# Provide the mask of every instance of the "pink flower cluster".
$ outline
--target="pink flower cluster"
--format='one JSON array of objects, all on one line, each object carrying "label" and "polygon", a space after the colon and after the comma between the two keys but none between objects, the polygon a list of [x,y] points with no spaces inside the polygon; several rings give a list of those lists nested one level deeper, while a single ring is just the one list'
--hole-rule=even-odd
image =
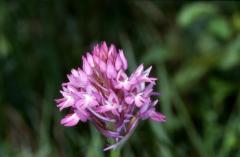
[{"label": "pink flower cluster", "polygon": [[117,50],[113,44],[109,48],[104,41],[101,45],[95,45],[91,53],[87,53],[82,59],[83,64],[82,68],[72,69],[71,74],[67,75],[69,81],[67,83],[63,83],[61,93],[63,97],[56,100],[57,106],[62,110],[66,108],[70,108],[70,112],[66,117],[61,120],[61,124],[65,126],[74,126],[80,122],[91,121],[102,134],[107,137],[113,138],[115,142],[114,144],[104,149],[106,150],[113,149],[116,147],[128,138],[138,124],[139,120],[143,120],[148,118],[160,122],[165,121],[165,116],[155,111],[155,106],[159,100],[152,100],[152,96],[157,95],[157,93],[152,91],[157,79],[149,76],[151,69],[151,67],[145,70],[143,65],[140,65],[129,77],[126,73],[128,65],[127,61],[122,50]]}]

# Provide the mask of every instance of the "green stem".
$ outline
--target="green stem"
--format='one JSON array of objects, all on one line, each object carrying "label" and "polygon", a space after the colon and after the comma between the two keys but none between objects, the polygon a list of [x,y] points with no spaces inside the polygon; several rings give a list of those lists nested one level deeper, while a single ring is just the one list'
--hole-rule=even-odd
[{"label": "green stem", "polygon": [[110,155],[110,157],[121,157],[120,153],[121,155],[120,151],[121,152],[120,148],[116,148],[118,149],[111,150]]}]

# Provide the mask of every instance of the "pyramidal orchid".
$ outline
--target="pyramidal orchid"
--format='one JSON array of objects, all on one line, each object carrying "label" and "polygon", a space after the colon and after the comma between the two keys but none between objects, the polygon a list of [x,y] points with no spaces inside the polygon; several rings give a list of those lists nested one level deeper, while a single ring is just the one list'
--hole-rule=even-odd
[{"label": "pyramidal orchid", "polygon": [[114,143],[103,150],[115,149],[119,145],[126,141],[136,127],[140,120],[148,119],[149,118],[155,121],[160,122],[165,121],[165,116],[160,113],[155,111],[155,106],[158,102],[158,100],[153,100],[153,96],[159,94],[153,91],[153,88],[157,79],[149,76],[151,69],[151,67],[145,70],[142,64],[130,75],[126,74],[128,63],[122,50],[118,50],[113,44],[109,48],[105,42],[99,45],[95,45],[91,52],[82,57],[83,64],[82,68],[72,69],[70,74],[67,76],[69,81],[62,84],[62,91],[61,89],[62,98],[56,100],[57,106],[59,107],[60,111],[67,108],[70,108],[70,113],[61,120],[61,124],[67,127],[75,126],[80,122],[84,122],[88,121],[92,122],[99,131],[106,137],[113,139]]}]

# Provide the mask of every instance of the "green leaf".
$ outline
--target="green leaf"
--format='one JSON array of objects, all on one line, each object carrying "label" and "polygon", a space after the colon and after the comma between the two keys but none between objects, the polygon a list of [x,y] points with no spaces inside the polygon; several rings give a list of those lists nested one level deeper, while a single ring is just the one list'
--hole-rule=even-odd
[{"label": "green leaf", "polygon": [[202,2],[197,2],[199,3],[195,3],[188,5],[187,5],[184,7],[183,8],[179,14],[178,19],[177,17],[177,22],[180,26],[185,27],[189,26],[190,25],[196,21],[201,17],[207,16],[214,15],[217,11],[216,7],[208,3]]},{"label": "green leaf", "polygon": [[210,54],[206,54],[194,57],[194,58],[184,64],[176,74],[174,78],[174,81],[177,87],[182,90],[186,90],[197,83],[203,76],[215,66],[218,64],[220,59],[222,59],[222,54],[216,53],[212,53]]},{"label": "green leaf", "polygon": [[221,64],[222,69],[226,69],[225,70],[233,67],[240,64],[240,34],[236,39],[236,40],[231,43],[228,47],[224,57],[223,58],[220,64]]},{"label": "green leaf", "polygon": [[232,33],[232,31],[229,24],[227,20],[222,17],[217,17],[219,18],[216,18],[210,21],[209,25],[208,26],[208,30],[213,34],[222,39],[229,39],[231,37]]},{"label": "green leaf", "polygon": [[240,13],[235,13],[232,18],[233,26],[239,33],[240,30]]},{"label": "green leaf", "polygon": [[151,48],[144,54],[146,55],[143,55],[142,59],[141,59],[143,63],[147,64],[156,63],[160,63],[164,62],[170,58],[171,56],[171,55],[165,48],[158,46],[156,46]]},{"label": "green leaf", "polygon": [[218,104],[223,103],[224,100],[233,89],[235,89],[233,85],[226,81],[215,78],[211,78],[209,82],[210,84],[211,89],[212,87],[213,93],[213,100],[214,104]]},{"label": "green leaf", "polygon": [[4,36],[0,36],[0,57],[6,57],[8,54],[10,50],[10,45],[6,38]]}]

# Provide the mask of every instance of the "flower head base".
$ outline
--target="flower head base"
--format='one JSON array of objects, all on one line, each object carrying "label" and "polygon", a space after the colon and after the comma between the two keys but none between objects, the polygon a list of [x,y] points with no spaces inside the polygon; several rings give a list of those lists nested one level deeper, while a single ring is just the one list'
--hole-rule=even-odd
[{"label": "flower head base", "polygon": [[146,70],[145,71],[143,65],[140,65],[129,77],[126,73],[128,65],[127,61],[122,50],[117,50],[113,44],[109,48],[104,41],[103,43],[94,47],[91,53],[87,53],[82,59],[84,67],[76,69],[72,69],[71,74],[68,75],[69,82],[62,84],[62,89],[61,94],[64,97],[56,100],[57,106],[62,110],[66,108],[71,108],[71,113],[61,120],[61,124],[68,127],[76,125],[81,121],[82,122],[91,121],[103,135],[114,139],[115,143],[104,150],[116,148],[120,144],[127,140],[137,125],[140,120],[148,119],[149,118],[155,121],[161,122],[165,121],[165,116],[155,111],[155,106],[158,101],[156,100],[152,100],[152,96],[157,93],[152,91],[155,84],[156,78],[149,77],[151,67]]}]

